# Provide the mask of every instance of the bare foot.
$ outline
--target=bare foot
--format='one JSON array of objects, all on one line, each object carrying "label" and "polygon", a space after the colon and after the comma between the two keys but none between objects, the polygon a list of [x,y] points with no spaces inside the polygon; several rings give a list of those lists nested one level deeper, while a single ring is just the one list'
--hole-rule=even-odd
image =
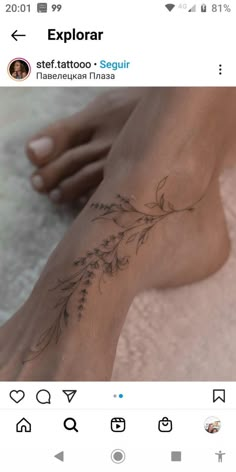
[{"label": "bare foot", "polygon": [[102,180],[106,159],[113,143],[143,94],[145,89],[133,88],[125,88],[107,92],[96,99],[82,111],[70,117],[57,122],[31,138],[27,145],[27,155],[37,169],[32,176],[32,185],[38,192],[48,194],[50,199],[55,203],[70,202],[78,198],[91,189],[95,188]]},{"label": "bare foot", "polygon": [[[210,275],[222,266],[229,254],[229,241],[218,185],[219,161],[211,156],[202,156],[202,150],[197,141],[188,139],[188,132],[173,130],[171,135],[166,134],[177,115],[178,128],[195,116],[194,128],[197,133],[199,123],[196,117],[201,96],[191,98],[196,107],[189,117],[185,115],[186,109],[175,109],[176,96],[168,97],[161,104],[153,90],[137,107],[110,154],[104,179],[87,205],[72,226],[66,236],[53,253],[29,299],[19,311],[0,331],[1,360],[0,380],[107,380],[111,376],[118,340],[129,307],[135,295],[141,291],[151,287],[168,287],[191,283]],[[161,123],[165,123],[164,135],[156,130],[160,108],[163,115]],[[209,139],[207,150],[212,146],[212,134],[204,139]],[[181,96],[181,102],[190,97]],[[138,128],[144,132],[135,133]],[[168,116],[164,115],[168,108]],[[145,130],[143,126],[145,115]]]}]

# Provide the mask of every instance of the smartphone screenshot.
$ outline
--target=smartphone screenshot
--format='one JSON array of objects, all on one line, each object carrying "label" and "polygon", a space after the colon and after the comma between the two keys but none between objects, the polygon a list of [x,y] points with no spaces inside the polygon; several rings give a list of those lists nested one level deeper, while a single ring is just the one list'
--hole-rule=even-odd
[{"label": "smartphone screenshot", "polygon": [[234,58],[236,8],[232,0],[221,3],[200,0],[170,3],[165,0],[111,3],[106,0],[79,2],[68,0],[40,2],[14,0],[0,5],[0,304],[0,465],[3,470],[27,472],[84,470],[121,471],[197,471],[207,469],[232,472],[236,466],[234,423],[236,419],[236,293],[235,289],[236,271],[236,64]]}]

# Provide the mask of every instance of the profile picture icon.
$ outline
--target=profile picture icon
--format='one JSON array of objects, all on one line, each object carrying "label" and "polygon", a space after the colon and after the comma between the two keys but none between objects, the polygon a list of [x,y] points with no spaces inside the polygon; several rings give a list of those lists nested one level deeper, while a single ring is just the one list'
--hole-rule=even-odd
[{"label": "profile picture icon", "polygon": [[10,76],[13,80],[21,81],[25,80],[29,77],[31,70],[31,69],[30,65],[28,61],[22,58],[15,58],[9,63],[8,68],[8,72]]},{"label": "profile picture icon", "polygon": [[204,426],[205,430],[209,433],[213,434],[219,432],[219,431],[221,427],[221,422],[218,418],[214,417],[208,417],[205,421]]}]

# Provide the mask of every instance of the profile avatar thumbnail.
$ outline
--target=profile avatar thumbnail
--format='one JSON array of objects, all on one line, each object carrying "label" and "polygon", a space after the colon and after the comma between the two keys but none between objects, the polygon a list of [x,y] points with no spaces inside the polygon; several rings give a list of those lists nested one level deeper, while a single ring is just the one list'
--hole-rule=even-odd
[{"label": "profile avatar thumbnail", "polygon": [[25,59],[21,58],[15,58],[9,63],[8,68],[8,72],[11,78],[14,80],[22,81],[28,78],[30,74],[31,70],[30,64]]}]

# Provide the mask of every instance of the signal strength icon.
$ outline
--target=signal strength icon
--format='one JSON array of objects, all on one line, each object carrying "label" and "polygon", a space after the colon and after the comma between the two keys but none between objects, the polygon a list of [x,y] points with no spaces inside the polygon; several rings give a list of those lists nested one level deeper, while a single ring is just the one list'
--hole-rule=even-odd
[{"label": "signal strength icon", "polygon": [[196,12],[196,5],[195,5],[190,9],[189,8],[188,12]]},{"label": "signal strength icon", "polygon": [[168,10],[170,13],[175,7],[175,5],[173,4],[166,4],[165,6]]}]

